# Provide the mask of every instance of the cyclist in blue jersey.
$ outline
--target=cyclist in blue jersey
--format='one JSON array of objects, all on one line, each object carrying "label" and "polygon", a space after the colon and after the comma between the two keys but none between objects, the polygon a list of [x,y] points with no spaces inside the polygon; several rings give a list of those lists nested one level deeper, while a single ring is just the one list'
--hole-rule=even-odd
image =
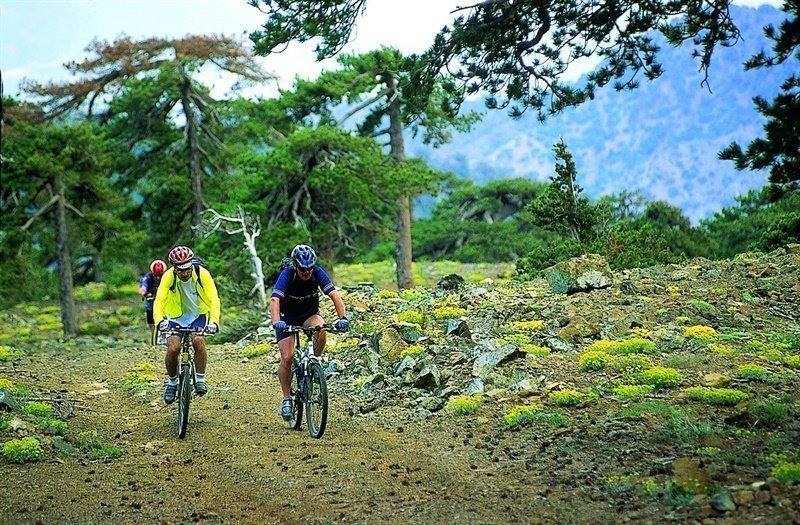
[{"label": "cyclist in blue jersey", "polygon": [[146,320],[152,336],[155,325],[153,314],[153,302],[161,280],[161,277],[167,269],[166,264],[160,260],[154,260],[150,266],[150,271],[141,278],[140,282],[139,293],[145,302]]},{"label": "cyclist in blue jersey", "polygon": [[[313,249],[306,245],[296,245],[292,251],[291,256],[293,267],[284,269],[279,275],[271,295],[270,314],[281,356],[278,373],[283,395],[280,414],[287,421],[291,416],[290,387],[291,366],[294,349],[293,334],[286,331],[286,326],[318,326],[324,324],[324,320],[320,314],[319,307],[320,290],[332,300],[339,319],[334,325],[338,330],[347,331],[349,327],[344,302],[328,275],[317,263],[317,256]],[[314,339],[314,354],[320,356],[326,344],[326,331],[320,331]]]}]

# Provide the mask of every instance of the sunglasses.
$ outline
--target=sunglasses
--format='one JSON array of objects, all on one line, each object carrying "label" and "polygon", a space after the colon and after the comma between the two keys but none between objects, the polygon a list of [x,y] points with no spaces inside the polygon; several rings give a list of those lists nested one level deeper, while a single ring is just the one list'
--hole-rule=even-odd
[{"label": "sunglasses", "polygon": [[190,266],[189,268],[183,269],[176,269],[176,272],[179,274],[184,275],[191,272],[192,270],[192,268]]},{"label": "sunglasses", "polygon": [[297,266],[296,265],[296,269],[298,272],[307,273],[311,272],[313,269],[313,267],[308,267],[308,268]]}]

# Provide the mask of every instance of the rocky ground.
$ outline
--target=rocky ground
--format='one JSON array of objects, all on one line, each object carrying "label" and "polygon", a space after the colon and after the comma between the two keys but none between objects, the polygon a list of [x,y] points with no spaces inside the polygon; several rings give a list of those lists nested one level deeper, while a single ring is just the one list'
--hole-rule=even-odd
[{"label": "rocky ground", "polygon": [[[131,335],[90,340],[95,343],[20,346],[22,351],[0,362],[0,380],[24,402],[15,411],[0,412],[0,442],[34,436],[44,452],[40,461],[20,463],[0,458],[0,523],[325,523],[329,522],[492,523],[800,523],[800,490],[798,396],[800,357],[800,246],[763,255],[746,254],[733,261],[704,261],[611,274],[599,261],[581,261],[544,281],[466,284],[453,277],[434,289],[393,294],[364,285],[347,287],[345,299],[353,314],[353,334],[331,339],[327,364],[332,403],[328,430],[320,441],[288,428],[278,416],[277,358],[267,330],[255,330],[242,344],[211,345],[210,394],[194,403],[187,438],[176,439],[175,408],[161,403],[163,351],[128,342]],[[42,416],[25,412],[25,403],[46,403],[69,428],[65,432],[42,428]],[[692,387],[724,388],[728,399],[696,398]],[[85,446],[88,431],[107,448]],[[642,388],[634,395],[623,395],[630,386]],[[18,313],[4,312],[9,323]]]}]

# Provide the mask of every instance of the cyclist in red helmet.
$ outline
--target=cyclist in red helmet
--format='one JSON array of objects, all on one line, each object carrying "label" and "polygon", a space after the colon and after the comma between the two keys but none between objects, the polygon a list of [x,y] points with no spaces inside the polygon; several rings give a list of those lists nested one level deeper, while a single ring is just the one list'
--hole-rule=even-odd
[{"label": "cyclist in red helmet", "polygon": [[140,283],[139,293],[142,297],[145,303],[146,319],[151,335],[151,345],[155,326],[153,314],[153,302],[163,274],[167,268],[166,263],[160,260],[154,260],[150,266],[149,272],[140,279]]},{"label": "cyclist in red helmet", "polygon": [[[215,283],[210,273],[189,248],[184,246],[178,246],[169,253],[169,260],[172,265],[164,274],[157,292],[154,307],[154,318],[160,320],[158,329],[162,332],[169,332],[170,328],[179,327],[204,328],[206,333],[211,334],[218,332],[221,306]],[[177,389],[177,368],[180,349],[180,337],[173,335],[167,338],[167,349],[165,364],[169,379],[163,398],[167,404],[174,402]],[[200,397],[208,392],[206,381],[206,368],[207,356],[204,336],[200,334],[194,337],[192,342],[195,355],[196,374],[195,391]]]}]

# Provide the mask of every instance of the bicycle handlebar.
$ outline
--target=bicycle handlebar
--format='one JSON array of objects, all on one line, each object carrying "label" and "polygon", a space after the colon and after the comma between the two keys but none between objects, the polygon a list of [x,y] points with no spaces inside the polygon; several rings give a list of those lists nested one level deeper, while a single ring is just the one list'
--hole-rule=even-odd
[{"label": "bicycle handlebar", "polygon": [[288,325],[285,331],[289,333],[298,333],[302,332],[308,335],[314,333],[319,332],[323,330],[329,331],[333,333],[344,333],[344,331],[338,329],[334,326],[330,324],[325,324],[317,326],[311,327],[296,326],[292,325]]}]

